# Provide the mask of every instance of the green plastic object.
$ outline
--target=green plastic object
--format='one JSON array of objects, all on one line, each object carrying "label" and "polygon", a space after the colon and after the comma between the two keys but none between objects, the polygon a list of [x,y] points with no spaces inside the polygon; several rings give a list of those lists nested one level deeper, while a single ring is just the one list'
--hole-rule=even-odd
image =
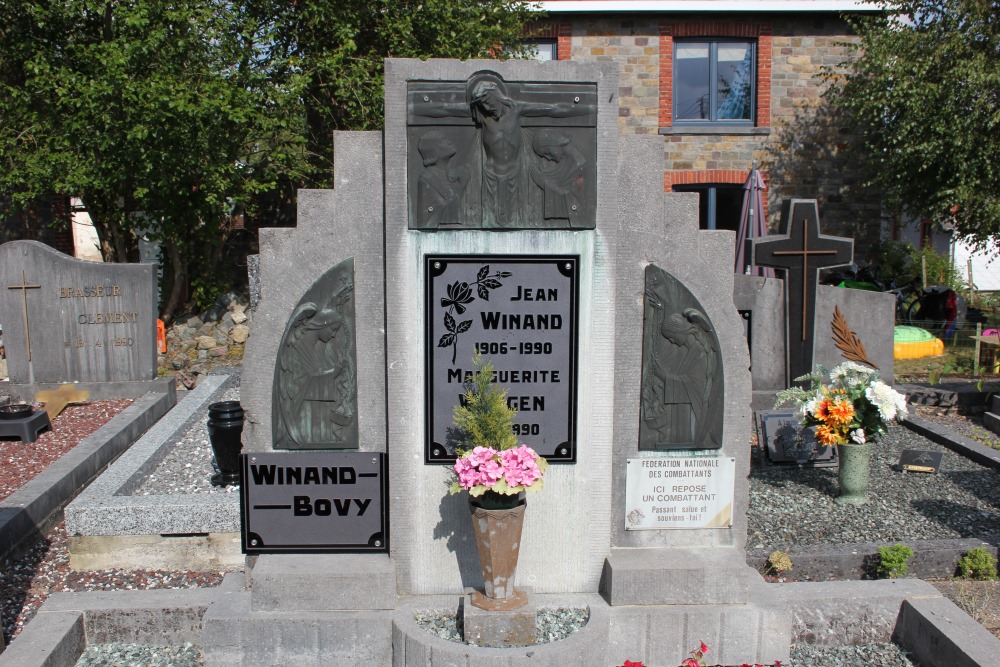
[{"label": "green plastic object", "polygon": [[933,341],[936,337],[927,330],[918,327],[910,326],[896,326],[894,329],[894,343],[912,343]]},{"label": "green plastic object", "polygon": [[882,291],[879,286],[873,283],[865,281],[847,280],[842,280],[837,286],[837,287],[854,289],[877,292]]}]

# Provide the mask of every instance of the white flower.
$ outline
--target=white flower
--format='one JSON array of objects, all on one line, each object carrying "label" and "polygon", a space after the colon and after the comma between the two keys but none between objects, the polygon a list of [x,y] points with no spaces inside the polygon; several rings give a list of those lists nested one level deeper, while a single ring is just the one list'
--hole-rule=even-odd
[{"label": "white flower", "polygon": [[830,373],[830,378],[832,382],[837,382],[843,380],[862,378],[866,378],[874,372],[872,368],[850,361],[846,361],[834,368]]},{"label": "white flower", "polygon": [[898,413],[906,414],[905,398],[886,384],[880,381],[876,380],[865,391],[865,396],[878,410],[883,420],[887,422],[896,419]]},{"label": "white flower", "polygon": [[800,417],[813,416],[821,400],[821,396],[817,394],[800,406]]}]

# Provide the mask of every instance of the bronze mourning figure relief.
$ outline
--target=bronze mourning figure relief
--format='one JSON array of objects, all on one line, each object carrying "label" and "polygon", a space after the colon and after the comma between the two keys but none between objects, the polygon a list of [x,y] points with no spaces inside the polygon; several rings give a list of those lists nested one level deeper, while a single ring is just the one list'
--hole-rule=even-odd
[{"label": "bronze mourning figure relief", "polygon": [[272,414],[274,449],[358,449],[358,437],[354,283],[354,262],[352,258],[343,261],[325,273],[307,290],[289,318],[279,349],[275,371]]},{"label": "bronze mourning figure relief", "polygon": [[714,327],[693,295],[676,278],[651,264],[646,268],[639,441],[639,450],[700,449],[718,449],[722,445],[723,401],[723,378],[719,343]]},{"label": "bronze mourning figure relief", "polygon": [[482,71],[461,82],[409,82],[407,97],[408,137],[409,227],[413,229],[593,229],[596,225],[596,131],[597,111],[596,84],[505,82],[497,73]]}]

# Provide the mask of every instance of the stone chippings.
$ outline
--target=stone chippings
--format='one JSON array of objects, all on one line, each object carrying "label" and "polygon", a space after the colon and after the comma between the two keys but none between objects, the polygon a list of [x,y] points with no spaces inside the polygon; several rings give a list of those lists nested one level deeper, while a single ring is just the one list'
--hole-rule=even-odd
[{"label": "stone chippings", "polygon": [[84,667],[140,665],[144,667],[198,667],[204,664],[199,648],[189,643],[182,646],[153,646],[119,643],[89,644],[76,663],[76,667]]},{"label": "stone chippings", "polygon": [[[207,412],[195,412],[178,431],[179,435],[175,444],[158,465],[137,488],[133,495],[206,494],[239,494],[239,485],[221,487],[212,486],[210,477],[217,471],[207,429]],[[230,372],[230,377],[217,395],[213,397],[213,402],[224,401],[239,401],[240,372]]]},{"label": "stone chippings", "polygon": [[[785,667],[920,667],[905,650],[894,644],[868,644],[836,647],[814,645],[799,645],[791,649],[790,660]],[[588,620],[588,611],[584,608],[541,608],[538,613],[536,621],[536,630],[541,644],[565,639],[585,626]],[[444,610],[423,610],[415,612],[414,617],[418,625],[431,635],[456,643],[463,643],[455,612]],[[624,663],[625,659],[633,659],[623,655],[617,664]],[[710,660],[711,652],[705,657]]]},{"label": "stone chippings", "polygon": [[[838,491],[837,469],[762,468],[755,451],[752,466],[747,547],[785,549],[804,546],[864,542],[890,542],[928,539],[983,538],[1000,535],[1000,489],[995,471],[979,465],[900,426],[894,426],[872,451],[869,503],[858,506],[840,506],[833,501]],[[944,452],[939,474],[903,473],[895,469],[903,448]]]},{"label": "stone chippings", "polygon": [[[558,608],[542,608],[538,610],[535,623],[536,635],[536,644],[543,644],[564,639],[583,628],[589,619],[589,613],[586,608],[576,607],[560,607]],[[456,611],[438,610],[415,611],[414,617],[418,625],[432,635],[457,643],[463,643],[461,631],[458,626]]]}]

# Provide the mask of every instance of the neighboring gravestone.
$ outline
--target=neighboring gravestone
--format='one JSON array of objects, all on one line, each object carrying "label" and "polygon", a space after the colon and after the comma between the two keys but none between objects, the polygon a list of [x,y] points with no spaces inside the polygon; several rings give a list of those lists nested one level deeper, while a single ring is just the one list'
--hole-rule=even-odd
[{"label": "neighboring gravestone", "polygon": [[[846,360],[858,361],[876,368],[882,381],[892,384],[894,376],[893,338],[895,319],[895,296],[890,293],[876,292],[823,285],[819,285],[816,292],[815,333],[813,348],[813,365],[831,369]],[[856,345],[847,345],[839,340],[838,333],[850,340],[856,338]],[[859,352],[863,352],[864,360],[855,354]]]},{"label": "neighboring gravestone", "polygon": [[15,241],[0,246],[0,320],[3,324],[9,375],[13,384],[135,381],[156,379],[156,318],[157,287],[154,264],[106,264],[76,260],[36,241]]},{"label": "neighboring gravestone", "polygon": [[765,402],[769,407],[773,402],[773,392],[786,388],[785,377],[786,356],[785,352],[784,281],[779,279],[735,274],[733,302],[739,311],[749,313],[747,341],[750,353],[752,379],[754,391],[769,395]]},{"label": "neighboring gravestone", "polygon": [[801,376],[810,373],[813,368],[813,342],[815,333],[815,313],[817,278],[820,269],[849,264],[853,257],[853,239],[820,235],[818,206],[815,200],[793,200],[783,202],[781,228],[787,231],[785,236],[773,236],[753,241],[753,264],[784,270],[785,284],[786,341],[788,383]]}]

